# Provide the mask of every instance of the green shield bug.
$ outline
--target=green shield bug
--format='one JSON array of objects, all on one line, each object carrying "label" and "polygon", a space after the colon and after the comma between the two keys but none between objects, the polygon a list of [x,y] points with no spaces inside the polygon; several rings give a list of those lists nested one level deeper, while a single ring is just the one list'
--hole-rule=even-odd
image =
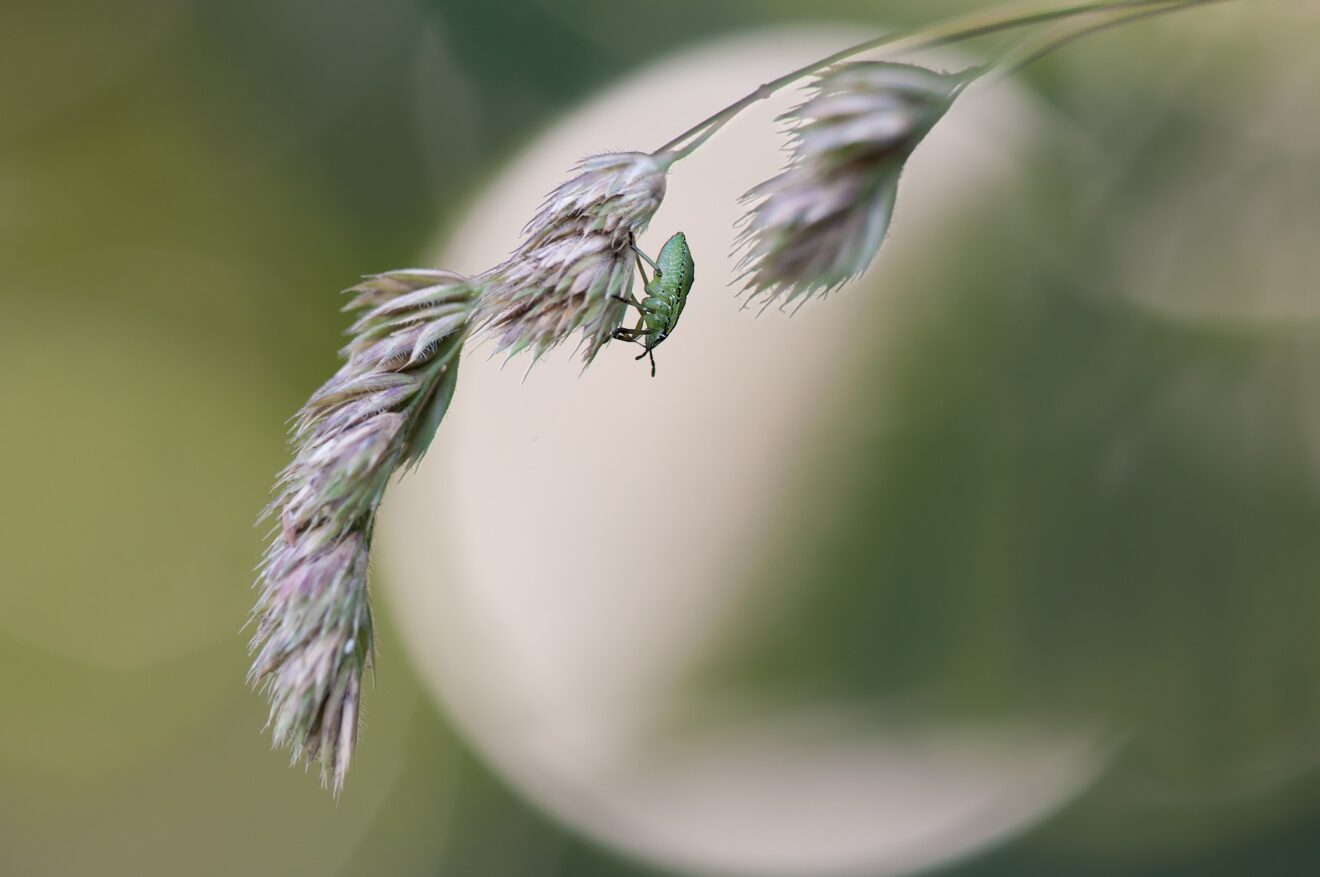
[{"label": "green shield bug", "polygon": [[[652,378],[655,374],[654,349],[672,333],[684,308],[694,280],[694,262],[684,234],[678,231],[663,245],[657,260],[653,261],[633,245],[638,261],[638,269],[645,284],[645,296],[641,302],[631,297],[616,297],[639,311],[640,318],[633,329],[619,328],[614,331],[612,338],[639,343],[645,350],[635,358],[650,357]],[[649,280],[641,263],[643,259],[652,266],[654,273]]]}]

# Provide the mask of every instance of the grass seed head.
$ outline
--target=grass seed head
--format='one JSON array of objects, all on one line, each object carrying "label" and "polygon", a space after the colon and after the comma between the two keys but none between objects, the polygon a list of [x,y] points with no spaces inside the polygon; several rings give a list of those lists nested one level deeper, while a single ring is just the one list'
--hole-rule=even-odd
[{"label": "grass seed head", "polygon": [[634,237],[644,230],[665,196],[667,162],[644,153],[613,153],[587,158],[577,166],[575,176],[552,191],[523,232],[523,241],[509,258],[482,276],[484,290],[477,322],[496,338],[497,350],[514,354],[529,348],[538,357],[581,329],[588,363],[622,321],[625,305],[614,296],[627,296],[632,288],[634,264],[630,246]]},{"label": "grass seed head", "polygon": [[477,294],[469,278],[448,271],[412,270],[373,276],[349,291],[355,294],[346,309],[360,311],[340,370],[311,397],[297,416],[293,432],[294,458],[278,478],[275,498],[264,514],[278,522],[258,575],[260,594],[253,612],[257,625],[250,647],[255,656],[248,680],[262,685],[269,698],[273,745],[291,747],[293,761],[320,762],[322,780],[341,790],[356,740],[363,673],[373,660],[374,642],[368,584],[368,556],[376,513],[391,474],[402,465],[420,457],[452,391],[459,352]]},{"label": "grass seed head", "polygon": [[792,157],[786,171],[745,193],[743,200],[752,206],[743,219],[736,247],[741,254],[738,269],[750,297],[786,303],[831,291],[867,269],[887,234],[902,168],[917,145],[946,112],[965,81],[961,76],[940,74],[921,67],[885,62],[857,62],[837,65],[824,71],[812,84],[809,98],[780,118],[789,124]]}]

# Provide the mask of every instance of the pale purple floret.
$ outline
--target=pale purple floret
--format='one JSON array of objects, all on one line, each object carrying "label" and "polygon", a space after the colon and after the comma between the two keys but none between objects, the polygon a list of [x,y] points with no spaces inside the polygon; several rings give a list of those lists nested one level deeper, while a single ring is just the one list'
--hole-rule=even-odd
[{"label": "pale purple floret", "polygon": [[581,329],[587,362],[593,358],[622,321],[626,306],[615,298],[631,293],[635,261],[630,248],[633,237],[643,231],[665,196],[667,162],[645,153],[613,153],[587,158],[576,167],[577,175],[552,191],[523,232],[524,240],[507,260],[481,276],[485,289],[477,321],[495,337],[498,350],[513,354],[528,348],[538,357]]},{"label": "pale purple floret", "polygon": [[293,761],[320,762],[322,778],[340,792],[357,736],[362,677],[375,656],[368,582],[368,558],[376,512],[391,475],[400,467],[421,457],[453,391],[459,355],[477,293],[469,278],[450,272],[418,269],[377,275],[354,287],[348,309],[364,312],[350,330],[353,340],[341,351],[346,364],[310,398],[296,418],[293,433],[295,457],[276,481],[275,498],[264,514],[278,522],[257,578],[261,592],[253,612],[258,627],[250,645],[255,658],[248,678],[263,685],[271,700],[270,723],[274,745],[291,747]]},{"label": "pale purple floret", "polygon": [[889,229],[900,175],[913,150],[945,113],[967,80],[964,76],[940,74],[917,66],[882,62],[855,62],[828,68],[812,85],[813,95],[780,118],[789,122],[792,156],[787,170],[750,190],[742,199],[753,206],[743,219],[736,247],[741,253],[738,269],[751,298],[764,297],[768,303],[786,303],[829,292],[860,274],[873,260]]}]

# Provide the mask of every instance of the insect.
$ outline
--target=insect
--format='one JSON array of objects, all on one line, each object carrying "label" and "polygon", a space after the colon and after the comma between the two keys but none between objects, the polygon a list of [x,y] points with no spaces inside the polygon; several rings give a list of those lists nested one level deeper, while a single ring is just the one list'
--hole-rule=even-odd
[{"label": "insect", "polygon": [[[652,260],[633,244],[632,248],[637,257],[637,266],[645,285],[645,296],[640,303],[632,297],[615,296],[620,300],[636,308],[641,316],[633,329],[619,328],[614,331],[612,338],[641,344],[645,350],[635,358],[650,357],[651,375],[655,377],[655,363],[653,350],[672,333],[684,308],[694,280],[694,262],[684,234],[678,231],[664,244],[656,261]],[[652,266],[654,274],[648,281],[642,259]]]}]

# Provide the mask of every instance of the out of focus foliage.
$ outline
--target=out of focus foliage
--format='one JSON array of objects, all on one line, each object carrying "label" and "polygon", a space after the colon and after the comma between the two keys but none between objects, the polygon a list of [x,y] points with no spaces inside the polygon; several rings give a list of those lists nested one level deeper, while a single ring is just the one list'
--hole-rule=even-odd
[{"label": "out of focus foliage", "polygon": [[[261,539],[249,526],[285,456],[281,423],[331,370],[343,322],[334,293],[363,273],[410,264],[506,156],[562,109],[660,53],[746,25],[827,17],[878,24],[876,3],[553,2],[93,2],[23,0],[0,9],[0,296],[0,377],[6,394],[4,564],[0,585],[0,872],[16,874],[272,874],[621,875],[649,873],[584,845],[506,790],[460,745],[395,648],[368,697],[364,747],[341,805],[267,749],[262,701],[246,689],[241,635]],[[1313,293],[1320,214],[1320,138],[1313,106],[1320,21],[1277,2],[1246,28],[1240,15],[1178,19],[1078,46],[1028,74],[1078,148],[1067,161],[1056,155],[1017,203],[985,205],[948,233],[937,284],[898,292],[926,299],[868,367],[818,460],[802,461],[803,506],[832,511],[767,561],[765,591],[780,593],[710,676],[760,696],[790,696],[795,685],[864,701],[963,715],[1025,710],[1108,721],[1130,741],[1114,777],[1054,825],[960,874],[1303,874],[1319,868],[1320,656],[1312,630],[1320,612],[1320,424],[1313,401],[1320,350]],[[980,3],[885,3],[886,24],[926,20]]]}]

